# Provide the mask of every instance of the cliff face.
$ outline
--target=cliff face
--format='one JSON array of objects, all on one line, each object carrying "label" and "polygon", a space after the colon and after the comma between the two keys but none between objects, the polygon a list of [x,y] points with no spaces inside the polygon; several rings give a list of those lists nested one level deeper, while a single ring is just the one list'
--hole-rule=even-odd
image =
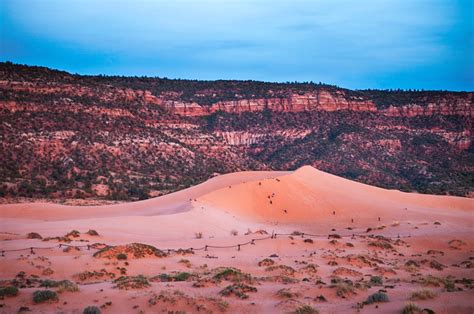
[{"label": "cliff face", "polygon": [[174,100],[170,100],[165,97],[150,97],[146,102],[161,105],[172,112],[184,116],[206,116],[219,111],[230,113],[255,112],[267,109],[276,112],[295,112],[318,111],[326,111],[331,112],[344,110],[362,112],[372,112],[394,117],[407,117],[441,115],[454,115],[472,117],[474,116],[474,111],[472,103],[472,92],[469,100],[460,99],[452,100],[445,99],[439,103],[429,103],[425,105],[410,104],[398,107],[394,106],[384,109],[378,109],[372,100],[350,100],[342,93],[333,93],[323,90],[317,93],[309,93],[304,95],[292,94],[286,98],[248,99],[243,99],[227,101],[221,101],[209,106],[204,106],[194,102],[186,102]]},{"label": "cliff face", "polygon": [[58,197],[122,199],[138,199],[168,193],[203,181],[217,173],[247,170],[289,170],[308,164],[344,177],[379,186],[421,192],[472,195],[472,183],[474,179],[474,150],[472,144],[473,93],[389,91],[353,91],[326,85],[225,81],[207,82],[142,78],[80,76],[53,70],[0,63],[0,161],[0,196]]},{"label": "cliff face", "polygon": [[202,106],[196,103],[191,103],[169,100],[162,98],[160,104],[166,108],[177,114],[187,116],[205,116],[220,111],[230,113],[255,112],[267,109],[276,112],[294,112],[317,111],[337,111],[341,110],[360,111],[375,112],[377,109],[372,101],[361,101],[347,100],[343,94],[333,94],[328,91],[323,90],[317,93],[309,93],[301,95],[297,94],[291,94],[288,98],[243,99],[228,101],[221,101],[209,106]]}]

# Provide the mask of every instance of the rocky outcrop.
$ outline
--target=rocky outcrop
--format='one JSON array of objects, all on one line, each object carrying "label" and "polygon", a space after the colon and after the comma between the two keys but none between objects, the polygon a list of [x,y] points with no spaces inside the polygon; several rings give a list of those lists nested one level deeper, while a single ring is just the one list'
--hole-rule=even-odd
[{"label": "rocky outcrop", "polygon": [[400,106],[400,107],[391,106],[387,109],[379,111],[383,114],[387,116],[398,117],[411,117],[422,116],[445,115],[454,115],[461,116],[474,117],[474,107],[472,102],[466,101],[455,101],[453,102],[434,103],[430,103],[425,106],[413,104],[413,105]]}]

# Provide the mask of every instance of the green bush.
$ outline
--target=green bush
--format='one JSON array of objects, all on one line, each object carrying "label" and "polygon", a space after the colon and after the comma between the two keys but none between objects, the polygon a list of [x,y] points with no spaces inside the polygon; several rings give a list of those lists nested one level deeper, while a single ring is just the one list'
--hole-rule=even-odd
[{"label": "green bush", "polygon": [[33,293],[33,301],[36,303],[41,303],[49,301],[59,301],[58,296],[56,292],[49,290],[38,290]]},{"label": "green bush", "polygon": [[101,314],[101,312],[99,308],[95,306],[90,306],[86,307],[83,311],[83,314]]},{"label": "green bush", "polygon": [[389,298],[388,297],[385,293],[381,292],[377,292],[369,296],[365,302],[366,304],[370,304],[380,302],[389,302]]},{"label": "green bush", "polygon": [[370,282],[369,282],[371,286],[382,286],[383,284],[383,278],[380,276],[373,276],[370,278]]},{"label": "green bush", "polygon": [[18,295],[19,291],[17,287],[13,286],[8,286],[6,287],[1,287],[0,290],[0,296],[2,297],[6,296],[11,297]]}]

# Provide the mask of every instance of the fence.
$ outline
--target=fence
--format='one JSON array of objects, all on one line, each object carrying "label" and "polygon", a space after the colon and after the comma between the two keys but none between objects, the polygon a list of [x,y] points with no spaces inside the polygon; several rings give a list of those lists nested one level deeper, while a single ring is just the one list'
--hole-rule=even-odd
[{"label": "fence", "polygon": [[[275,239],[279,236],[288,236],[306,238],[331,238],[331,234],[326,235],[318,234],[313,234],[300,232],[296,233],[278,233],[272,232],[272,235],[266,237],[260,238],[254,238],[249,241],[232,245],[225,246],[207,245],[207,244],[202,247],[195,248],[191,247],[187,248],[169,249],[160,249],[160,250],[169,252],[168,253],[181,251],[185,250],[198,251],[202,250],[207,251],[212,248],[217,249],[221,249],[236,248],[239,252],[242,246],[251,245],[255,245],[255,241],[261,241],[271,239]],[[5,253],[11,252],[30,251],[30,254],[36,254],[34,250],[49,250],[57,248],[67,247],[82,248],[87,248],[87,250],[98,249],[94,246],[89,244],[85,245],[73,245],[60,243],[60,244],[52,246],[46,247],[30,247],[15,249],[0,249],[1,257],[5,257]],[[355,237],[363,234],[363,231],[358,233],[354,233],[350,235],[339,235],[340,238],[349,237],[355,240]],[[412,236],[402,236],[398,235],[396,238],[398,239],[403,238],[408,238]],[[376,237],[373,235],[369,235],[366,233],[364,233],[365,236],[370,237]],[[104,244],[105,246],[112,247],[113,245]],[[389,237],[383,236],[386,238],[391,238]]]}]

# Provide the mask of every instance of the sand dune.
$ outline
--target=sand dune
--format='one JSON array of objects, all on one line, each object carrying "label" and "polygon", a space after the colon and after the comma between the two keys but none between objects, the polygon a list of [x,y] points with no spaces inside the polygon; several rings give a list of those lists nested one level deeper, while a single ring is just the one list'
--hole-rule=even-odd
[{"label": "sand dune", "polygon": [[155,215],[172,214],[189,210],[190,209],[189,202],[193,199],[220,188],[249,181],[270,178],[286,174],[288,172],[276,172],[262,171],[260,172],[244,172],[221,175],[213,178],[203,183],[178,192],[163,196],[142,201],[114,205],[94,206],[70,206],[47,203],[27,203],[0,205],[0,217],[7,218],[22,218],[48,220],[56,220],[75,219],[93,217],[106,217],[128,215]]},{"label": "sand dune", "polygon": [[[80,230],[80,236],[70,238],[72,246],[98,242],[110,245],[123,245],[135,242],[149,244],[159,248],[197,248],[206,245],[227,246],[267,236],[244,232],[260,230],[281,233],[297,231],[323,235],[311,238],[281,236],[243,247],[239,252],[236,248],[214,248],[186,256],[172,255],[168,257],[135,259],[129,256],[126,262],[114,258],[110,260],[92,257],[95,250],[64,251],[58,248],[36,251],[8,252],[0,260],[0,286],[8,284],[22,270],[29,276],[58,280],[69,279],[79,284],[80,292],[60,293],[60,303],[36,304],[32,302],[32,291],[45,288],[34,286],[21,288],[19,296],[5,299],[4,313],[17,312],[20,305],[26,305],[37,312],[80,311],[85,304],[103,304],[103,313],[155,312],[165,310],[197,312],[196,302],[215,312],[225,303],[228,312],[271,313],[285,313],[307,303],[325,313],[356,312],[357,306],[371,294],[384,287],[390,298],[390,302],[364,306],[363,312],[398,313],[410,297],[410,290],[426,288],[422,280],[431,273],[440,278],[468,278],[463,284],[459,281],[449,293],[442,286],[428,287],[440,295],[433,300],[419,301],[420,305],[442,312],[470,313],[474,310],[470,289],[474,288],[469,260],[474,250],[473,220],[474,200],[465,198],[414,194],[382,189],[343,179],[305,166],[293,172],[245,172],[219,176],[197,186],[162,197],[134,203],[84,207],[49,204],[0,205],[0,250],[36,247],[51,247],[65,242],[26,239],[27,232],[38,232],[44,237],[62,236],[74,229]],[[96,278],[91,283],[78,278],[78,273],[103,270],[115,275],[142,275],[150,279],[161,273],[190,272],[193,278],[182,282],[154,282],[147,289],[117,290],[111,278]],[[221,296],[218,292],[234,282],[230,279],[216,281],[209,277],[221,266],[232,266],[259,278],[247,283],[256,286],[258,292],[249,293],[249,299]],[[337,277],[365,284],[341,298],[336,286],[329,283]],[[369,286],[367,279],[378,274],[386,283],[385,287]],[[179,289],[175,303],[167,303],[165,297],[152,299],[156,296]],[[258,265],[265,258],[270,258],[277,267],[273,270]],[[277,293],[281,289],[290,289],[294,294],[290,299]],[[88,229],[96,229],[101,236],[96,237],[85,234]],[[389,248],[373,246],[376,241],[390,244]],[[195,287],[200,280],[209,280],[202,288]],[[414,261],[418,267],[406,267],[408,261]],[[328,239],[328,234],[337,234],[343,237]],[[196,231],[202,233],[202,238],[195,238]],[[318,295],[323,295],[327,302],[321,302]],[[44,273],[48,267],[54,272]],[[379,240],[374,235],[386,237]],[[307,265],[318,265],[314,269]]]},{"label": "sand dune", "polygon": [[209,193],[199,197],[197,201],[206,206],[226,209],[235,214],[246,216],[253,220],[286,223],[304,223],[325,224],[329,221],[339,224],[346,224],[352,221],[365,223],[378,221],[378,216],[384,222],[406,218],[418,218],[428,214],[434,217],[450,219],[463,218],[467,212],[471,212],[474,208],[474,200],[465,198],[427,195],[423,195],[383,189],[344,179],[307,166],[299,169],[293,173],[275,178],[260,180],[239,184],[230,188],[226,187]]}]

